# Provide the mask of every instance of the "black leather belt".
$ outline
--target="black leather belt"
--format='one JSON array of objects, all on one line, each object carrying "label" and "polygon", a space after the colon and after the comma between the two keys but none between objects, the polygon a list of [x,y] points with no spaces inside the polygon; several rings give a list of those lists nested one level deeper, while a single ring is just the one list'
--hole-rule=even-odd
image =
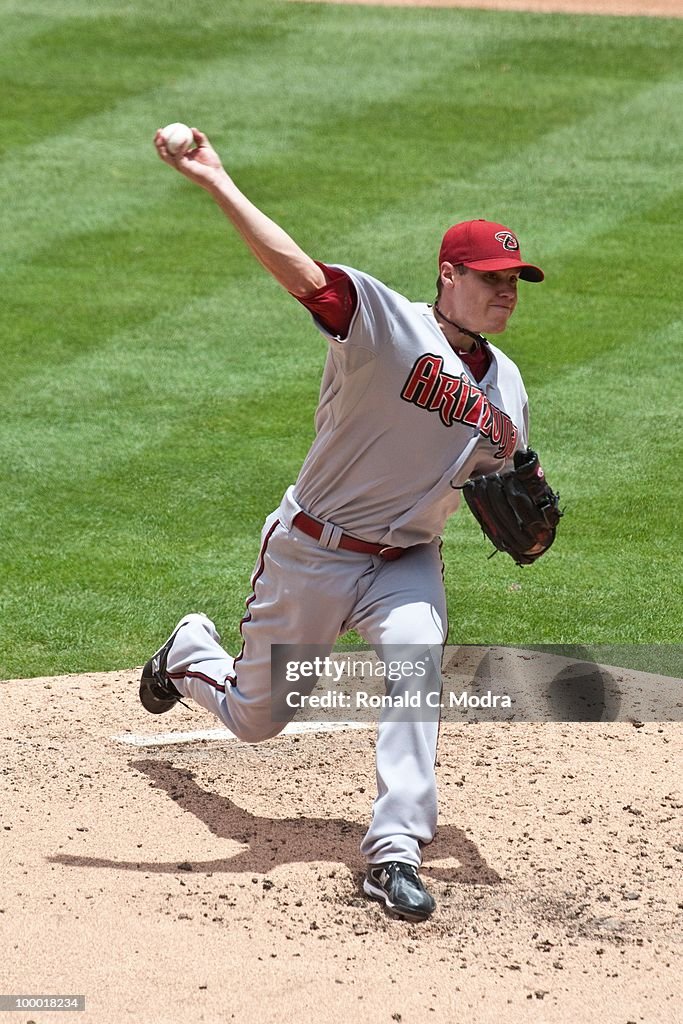
[{"label": "black leather belt", "polygon": [[[388,560],[395,560],[401,557],[405,553],[406,549],[398,547],[388,547],[378,544],[365,541],[343,532],[338,547],[345,550],[349,550],[358,553],[368,554]],[[299,511],[292,521],[295,527],[314,539],[319,540],[326,525],[303,511]]]}]

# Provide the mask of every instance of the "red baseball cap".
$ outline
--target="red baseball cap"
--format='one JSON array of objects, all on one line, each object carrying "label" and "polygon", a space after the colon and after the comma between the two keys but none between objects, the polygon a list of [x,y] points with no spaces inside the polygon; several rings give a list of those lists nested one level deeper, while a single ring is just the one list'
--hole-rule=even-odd
[{"label": "red baseball cap", "polygon": [[477,219],[457,224],[449,228],[442,240],[439,256],[439,265],[445,261],[454,265],[461,264],[479,271],[512,269],[519,268],[521,278],[528,281],[539,282],[544,280],[544,274],[541,269],[522,260],[518,239],[510,229],[503,225],[481,219]]}]

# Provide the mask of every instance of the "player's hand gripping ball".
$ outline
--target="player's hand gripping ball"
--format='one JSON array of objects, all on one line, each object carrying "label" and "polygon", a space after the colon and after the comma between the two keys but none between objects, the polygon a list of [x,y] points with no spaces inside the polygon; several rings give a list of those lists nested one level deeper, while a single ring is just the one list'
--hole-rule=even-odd
[{"label": "player's hand gripping ball", "polygon": [[168,125],[161,130],[162,136],[167,150],[170,155],[174,157],[183,155],[192,146],[194,139],[191,129],[185,124],[176,122]]}]

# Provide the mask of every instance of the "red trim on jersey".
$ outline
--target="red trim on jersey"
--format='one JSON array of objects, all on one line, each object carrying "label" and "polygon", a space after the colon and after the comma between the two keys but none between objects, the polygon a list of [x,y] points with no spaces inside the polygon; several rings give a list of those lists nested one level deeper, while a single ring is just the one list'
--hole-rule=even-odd
[{"label": "red trim on jersey", "polygon": [[[325,273],[326,283],[322,287],[302,297],[294,296],[315,318],[334,337],[347,338],[358,303],[357,292],[351,279],[345,271],[332,267],[315,260],[317,266]],[[487,372],[492,360],[491,354],[486,344],[479,344],[473,352],[457,352],[459,357],[471,371],[477,382],[481,381]]]},{"label": "red trim on jersey", "polygon": [[478,344],[476,348],[473,352],[457,352],[460,359],[472,372],[477,382],[481,381],[487,372],[492,360],[492,357],[488,346],[484,344]]},{"label": "red trim on jersey", "polygon": [[184,677],[198,679],[208,684],[220,692],[224,693],[226,688],[224,683],[222,684],[204,674],[205,673],[188,671],[185,673],[166,673],[171,680],[175,679],[182,680]]},{"label": "red trim on jersey", "polygon": [[358,303],[356,289],[350,277],[342,270],[330,267],[320,262],[315,262],[325,274],[326,282],[322,287],[302,297],[295,296],[328,332],[336,337],[347,338]]},{"label": "red trim on jersey", "polygon": [[[234,666],[236,666],[243,656],[244,650],[244,642],[243,627],[251,618],[250,606],[255,599],[255,587],[258,580],[264,571],[265,565],[265,555],[267,546],[270,539],[275,530],[280,524],[279,518],[273,524],[266,536],[261,547],[258,563],[251,580],[252,589],[252,593],[245,603],[245,614],[241,620],[239,625],[240,633],[242,637],[242,645],[239,653],[234,660]],[[226,677],[234,687],[237,685],[236,670],[234,675]]]}]

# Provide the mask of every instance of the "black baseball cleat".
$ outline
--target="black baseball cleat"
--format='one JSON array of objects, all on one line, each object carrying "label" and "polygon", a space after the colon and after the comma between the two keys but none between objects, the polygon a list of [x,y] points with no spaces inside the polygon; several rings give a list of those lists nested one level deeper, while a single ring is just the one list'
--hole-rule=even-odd
[{"label": "black baseball cleat", "polygon": [[415,866],[400,861],[393,861],[370,866],[363,883],[364,892],[372,898],[383,902],[394,914],[411,921],[421,921],[427,919],[436,908],[435,900],[425,888]]},{"label": "black baseball cleat", "polygon": [[179,629],[186,623],[184,619],[163,646],[147,661],[142,670],[139,693],[140,700],[144,708],[152,714],[160,714],[170,710],[177,703],[182,700],[182,696],[169,678],[166,670],[168,655]]}]

